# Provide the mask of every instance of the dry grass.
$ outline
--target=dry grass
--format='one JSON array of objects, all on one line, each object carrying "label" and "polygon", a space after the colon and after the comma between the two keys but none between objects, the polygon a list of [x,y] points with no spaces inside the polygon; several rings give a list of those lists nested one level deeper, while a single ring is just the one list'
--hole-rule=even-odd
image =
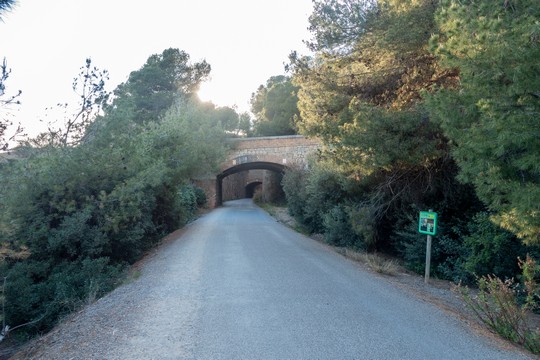
[{"label": "dry grass", "polygon": [[349,258],[362,263],[368,266],[372,270],[378,273],[389,275],[396,275],[399,271],[399,266],[396,260],[389,259],[377,254],[373,254],[361,252],[357,252],[349,249],[345,249],[344,255]]},{"label": "dry grass", "polygon": [[[369,267],[372,271],[383,274],[393,276],[399,273],[399,265],[396,260],[390,259],[378,254],[367,254],[369,253],[355,251],[347,248],[339,247],[333,247],[334,251],[344,256],[353,260],[364,264]],[[262,208],[279,221],[296,231],[310,237],[315,240],[323,242],[322,235],[310,234],[288,214],[287,209],[288,208],[265,203],[257,203],[258,206]]]}]

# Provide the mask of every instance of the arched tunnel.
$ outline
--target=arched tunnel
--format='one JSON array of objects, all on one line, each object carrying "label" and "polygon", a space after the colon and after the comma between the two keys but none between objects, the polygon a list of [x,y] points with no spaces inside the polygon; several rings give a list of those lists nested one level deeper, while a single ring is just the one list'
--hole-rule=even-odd
[{"label": "arched tunnel", "polygon": [[224,201],[236,199],[240,198],[253,197],[258,191],[265,201],[280,201],[284,196],[281,186],[281,180],[286,167],[281,164],[269,162],[248,162],[239,164],[227,169],[216,177],[216,206],[221,206]]},{"label": "arched tunnel", "polygon": [[253,198],[257,192],[261,192],[263,183],[262,181],[252,181],[245,186],[245,197],[248,198]]}]

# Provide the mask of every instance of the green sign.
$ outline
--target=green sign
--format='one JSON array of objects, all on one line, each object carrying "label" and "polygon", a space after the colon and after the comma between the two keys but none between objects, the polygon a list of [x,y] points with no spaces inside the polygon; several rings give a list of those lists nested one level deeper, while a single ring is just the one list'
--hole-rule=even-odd
[{"label": "green sign", "polygon": [[437,213],[433,212],[431,212],[421,211],[419,217],[419,226],[418,231],[423,234],[431,235],[435,235],[436,234],[437,226]]}]

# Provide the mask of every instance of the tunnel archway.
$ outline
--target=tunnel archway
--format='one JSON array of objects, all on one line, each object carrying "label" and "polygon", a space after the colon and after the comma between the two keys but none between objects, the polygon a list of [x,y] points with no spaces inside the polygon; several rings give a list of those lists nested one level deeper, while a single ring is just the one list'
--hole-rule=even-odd
[{"label": "tunnel archway", "polygon": [[248,162],[236,165],[229,168],[225,170],[221,173],[216,176],[216,206],[221,206],[223,203],[223,179],[229,176],[243,171],[252,170],[269,170],[281,174],[283,174],[287,167],[281,164],[269,162],[262,162]]},{"label": "tunnel archway", "polygon": [[253,198],[258,189],[260,189],[261,188],[263,183],[260,181],[255,181],[250,183],[245,186],[245,192],[246,198]]}]

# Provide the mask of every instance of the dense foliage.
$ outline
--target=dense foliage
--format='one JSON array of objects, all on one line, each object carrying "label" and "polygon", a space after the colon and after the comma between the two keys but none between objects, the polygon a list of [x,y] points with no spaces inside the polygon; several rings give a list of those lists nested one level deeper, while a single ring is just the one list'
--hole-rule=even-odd
[{"label": "dense foliage", "polygon": [[[5,296],[5,322],[13,327],[27,323],[25,330],[44,330],[50,327],[58,317],[98,297],[115,286],[125,265],[134,262],[162,237],[187,223],[205,201],[204,192],[192,185],[191,178],[214,170],[225,152],[224,132],[219,112],[212,106],[202,104],[191,94],[201,79],[196,66],[187,64],[187,54],[171,48],[160,56],[154,54],[141,69],[133,72],[128,81],[117,89],[115,99],[96,120],[86,125],[84,134],[77,143],[41,142],[42,147],[28,147],[17,150],[27,155],[24,159],[2,165],[0,177],[3,186],[0,192],[0,230],[3,275],[6,279]],[[151,99],[141,90],[155,86],[159,76],[167,86],[153,88]]]},{"label": "dense foliage", "polygon": [[538,17],[539,5],[532,1],[494,3],[486,1],[379,0],[316,0],[310,21],[313,37],[309,44],[316,55],[304,58],[293,52],[290,58],[294,84],[298,86],[299,130],[305,135],[319,137],[325,145],[320,161],[309,170],[292,170],[283,179],[291,213],[311,231],[322,232],[329,243],[387,252],[400,256],[411,269],[423,271],[426,238],[417,232],[417,211],[431,208],[438,212],[441,220],[439,232],[433,244],[432,273],[443,278],[472,281],[475,275],[494,274],[504,277],[518,274],[517,257],[536,252],[538,228],[539,132],[533,121],[538,114]]},{"label": "dense foliage", "polygon": [[251,109],[255,117],[253,125],[253,135],[258,136],[270,136],[291,135],[296,133],[295,120],[299,115],[299,111],[297,105],[298,100],[297,96],[298,88],[291,83],[291,78],[284,76],[273,76],[267,81],[266,85],[262,85],[258,88],[257,92],[252,95],[251,102]]},{"label": "dense foliage", "polygon": [[436,18],[442,35],[432,38],[433,49],[445,67],[459,69],[460,85],[454,89],[441,90],[431,98],[430,108],[444,130],[445,134],[452,142],[452,153],[460,167],[460,178],[464,181],[474,184],[477,194],[494,213],[493,220],[531,244],[540,242],[540,129],[537,122],[540,111],[540,25],[540,4],[534,0],[494,2],[485,0],[481,1],[442,1]]}]

